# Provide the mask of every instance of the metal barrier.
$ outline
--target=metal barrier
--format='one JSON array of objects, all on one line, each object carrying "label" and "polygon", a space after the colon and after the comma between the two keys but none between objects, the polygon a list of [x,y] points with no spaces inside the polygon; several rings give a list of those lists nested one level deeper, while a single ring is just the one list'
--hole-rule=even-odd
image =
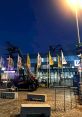
[{"label": "metal barrier", "polygon": [[[59,110],[60,107],[60,111],[63,107],[63,111],[65,111],[69,109],[71,109],[77,107],[77,94],[76,96],[77,87],[70,87],[70,88],[66,86],[55,86],[54,89],[54,100],[55,98],[54,103],[55,111]],[[62,94],[62,95],[59,94],[63,93]],[[61,97],[62,98],[59,97],[60,95]],[[59,98],[59,102],[58,100]]]},{"label": "metal barrier", "polygon": [[77,91],[77,87],[70,87],[70,93],[71,105],[71,110],[72,108],[72,102],[73,104],[72,95],[73,93],[75,100],[75,107],[77,107],[77,99],[78,101],[77,96],[78,98]]}]

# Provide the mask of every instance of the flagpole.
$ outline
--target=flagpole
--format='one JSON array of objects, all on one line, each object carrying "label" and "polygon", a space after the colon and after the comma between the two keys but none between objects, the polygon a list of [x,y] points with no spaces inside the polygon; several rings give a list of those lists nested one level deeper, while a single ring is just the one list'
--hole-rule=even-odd
[{"label": "flagpole", "polygon": [[36,74],[38,80],[38,56],[37,58],[37,67]]},{"label": "flagpole", "polygon": [[58,83],[60,86],[60,74],[59,70],[61,67],[61,62],[59,54],[58,56]]},{"label": "flagpole", "polygon": [[49,80],[48,76],[49,78],[48,71],[48,62],[47,64],[47,89],[49,86],[48,80],[49,82],[48,78]]},{"label": "flagpole", "polygon": [[49,86],[51,84],[51,80],[50,73],[50,65],[51,59],[50,50],[49,53],[48,57],[49,63],[49,70],[48,68],[49,72]]},{"label": "flagpole", "polygon": [[[65,97],[65,77],[64,80],[64,111],[66,110],[65,106],[66,108]],[[61,53],[62,65],[62,79],[63,77],[63,60],[64,58],[62,50],[61,49]]]},{"label": "flagpole", "polygon": [[[57,66],[57,78],[58,76],[57,81],[58,85],[59,84],[59,80],[58,82],[59,76],[59,66]],[[58,59],[58,56],[57,57]]]},{"label": "flagpole", "polygon": [[[39,69],[41,66],[42,59],[39,53],[38,52],[37,61],[37,76],[38,78],[38,73]],[[40,73],[39,76],[40,78]]]},{"label": "flagpole", "polygon": [[37,74],[36,72],[37,75],[37,79],[38,77],[38,65],[37,68]]},{"label": "flagpole", "polygon": [[[61,52],[61,59],[62,63],[61,61],[62,69],[62,79],[63,77],[63,60],[62,49]],[[65,78],[64,81],[64,85],[63,83],[64,91],[64,112],[65,110]]]},{"label": "flagpole", "polygon": [[51,77],[50,68],[50,64],[49,66],[49,82],[51,85]]},{"label": "flagpole", "polygon": [[[63,63],[62,65],[62,79],[63,77]],[[65,84],[65,78],[64,80],[64,86]],[[61,80],[61,79],[60,78],[60,80]]]},{"label": "flagpole", "polygon": [[49,89],[49,59],[47,55],[47,86]]}]

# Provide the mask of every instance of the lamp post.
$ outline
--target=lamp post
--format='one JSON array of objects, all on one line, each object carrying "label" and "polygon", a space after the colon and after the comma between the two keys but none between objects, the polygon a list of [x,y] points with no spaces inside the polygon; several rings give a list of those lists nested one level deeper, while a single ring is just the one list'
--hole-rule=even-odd
[{"label": "lamp post", "polygon": [[77,32],[78,45],[77,49],[78,47],[79,53],[78,54],[80,55],[78,55],[80,58],[80,68],[81,70],[79,72],[80,77],[79,88],[79,101],[81,105],[82,103],[82,49],[81,51],[82,47],[80,37],[79,23],[78,20],[78,9],[76,7],[75,12],[76,16],[76,20]]},{"label": "lamp post", "polygon": [[82,0],[66,0],[68,4],[75,13],[76,24],[77,32],[78,45],[80,45],[80,37],[79,26],[78,17],[78,13],[80,9],[82,6],[79,4],[82,4]]},{"label": "lamp post", "polygon": [[80,105],[81,103],[82,105],[82,46],[80,38],[79,24],[78,19],[78,12],[82,6],[81,7],[82,1],[82,0],[67,0],[68,3],[74,11],[75,13],[76,22],[77,34],[77,44],[78,42],[77,47],[77,51],[80,58],[80,68],[81,70],[79,72],[80,76],[79,89]]},{"label": "lamp post", "polygon": [[78,16],[78,12],[76,8],[75,10],[76,20],[77,32],[78,45],[80,45],[80,36],[79,27]]}]

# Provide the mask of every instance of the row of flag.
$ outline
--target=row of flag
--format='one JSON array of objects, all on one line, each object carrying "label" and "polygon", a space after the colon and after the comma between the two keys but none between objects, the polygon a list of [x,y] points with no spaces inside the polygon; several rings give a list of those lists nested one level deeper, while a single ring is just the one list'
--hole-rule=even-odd
[{"label": "row of flag", "polygon": [[[67,64],[67,62],[62,51],[61,52],[61,56],[58,55],[58,66],[60,69],[63,65]],[[50,51],[47,57],[47,65],[51,65],[49,66],[54,65],[54,61],[50,53]],[[38,52],[37,61],[37,69],[41,67],[42,62],[42,58],[40,54]],[[31,65],[30,56],[28,54],[27,56],[27,65],[30,69]]]},{"label": "row of flag", "polygon": [[[62,64],[67,64],[67,62],[62,51],[61,52],[61,56],[58,55],[58,67],[60,68],[64,65]],[[51,65],[49,66],[54,65],[54,61],[50,53],[50,51],[47,57],[47,65]],[[37,69],[41,67],[42,62],[42,58],[40,54],[38,52],[37,59]],[[10,56],[7,58],[8,64],[8,68],[13,67],[14,66],[14,62],[12,58]],[[22,62],[22,58],[18,55],[17,64],[17,68],[21,68],[23,66]],[[27,56],[26,65],[30,70],[31,67],[31,62],[29,54]],[[3,65],[3,59],[1,56],[0,61],[0,67],[4,66]]]}]

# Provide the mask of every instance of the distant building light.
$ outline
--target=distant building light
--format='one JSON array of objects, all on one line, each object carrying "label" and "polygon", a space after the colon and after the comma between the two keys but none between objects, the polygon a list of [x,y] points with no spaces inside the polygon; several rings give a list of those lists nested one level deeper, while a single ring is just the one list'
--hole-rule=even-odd
[{"label": "distant building light", "polygon": [[3,71],[7,69],[5,67],[4,68],[3,66],[1,70]]},{"label": "distant building light", "polygon": [[44,58],[42,58],[42,62],[44,62]]},{"label": "distant building light", "polygon": [[52,58],[54,59],[52,60],[57,61],[57,58],[55,57]]},{"label": "distant building light", "polygon": [[42,65],[43,70],[44,69],[48,69],[50,67],[49,63],[48,65]]},{"label": "distant building light", "polygon": [[9,81],[4,80],[6,81],[3,81],[3,83],[7,83]]},{"label": "distant building light", "polygon": [[74,68],[74,66],[71,67]]},{"label": "distant building light", "polygon": [[82,55],[81,53],[76,56],[81,57]]},{"label": "distant building light", "polygon": [[4,73],[15,73],[15,71],[4,71]]},{"label": "distant building light", "polygon": [[24,69],[24,67],[21,68]]}]

